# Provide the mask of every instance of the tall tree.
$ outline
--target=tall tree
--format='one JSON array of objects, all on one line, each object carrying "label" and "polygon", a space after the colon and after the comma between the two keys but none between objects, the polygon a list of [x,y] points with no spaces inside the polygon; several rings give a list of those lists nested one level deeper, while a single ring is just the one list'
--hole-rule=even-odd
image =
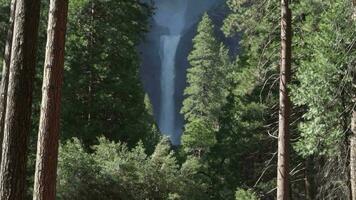
[{"label": "tall tree", "polygon": [[0,171],[0,200],[20,200],[24,199],[25,189],[25,175],[27,152],[27,142],[30,131],[31,115],[32,95],[36,56],[36,50],[40,5],[40,0],[17,0],[16,6],[13,35],[12,50],[10,65],[9,83],[8,88],[7,108],[5,118],[5,123],[2,159]]},{"label": "tall tree", "polygon": [[[352,200],[356,200],[356,111],[355,106],[353,106],[352,117],[351,125],[352,133],[350,140],[350,168],[351,182]],[[353,83],[353,87],[356,88],[356,85],[355,76],[354,74]],[[355,97],[356,99],[355,94],[353,98],[354,100],[352,101],[356,102]]]},{"label": "tall tree", "polygon": [[[352,74],[352,100],[354,103],[352,112],[351,127],[352,133],[350,141],[350,178],[351,184],[352,200],[356,200],[356,68],[354,64],[351,72]],[[352,0],[353,8],[353,20],[356,21],[356,0]]]},{"label": "tall tree", "polygon": [[141,41],[148,27],[148,20],[151,14],[151,6],[138,0],[123,2],[115,0],[104,1],[98,0],[85,0],[81,1],[70,1],[69,12],[68,30],[66,46],[66,64],[65,71],[66,83],[63,87],[63,98],[62,111],[64,120],[62,128],[63,132],[62,138],[66,139],[74,136],[79,137],[88,145],[95,143],[97,135],[103,135],[111,139],[125,141],[132,146],[142,139],[150,126],[146,119],[148,115],[145,110],[144,93],[139,77],[139,55],[136,47]]},{"label": "tall tree", "polygon": [[[11,0],[9,26],[6,40],[4,58],[2,71],[2,75],[0,89],[0,144],[2,144],[4,131],[4,126],[6,110],[7,93],[8,87],[9,71],[11,55],[12,38],[13,34],[14,20],[15,10],[16,0]],[[1,159],[1,149],[0,151],[0,161]]]},{"label": "tall tree", "polygon": [[289,199],[289,181],[288,183],[289,175],[289,126],[290,106],[291,108],[287,86],[290,79],[291,67],[291,48],[292,44],[291,15],[291,11],[289,8],[289,0],[281,0],[281,52],[280,75],[280,84],[279,111],[279,126],[278,147],[277,182],[277,200],[285,200]]},{"label": "tall tree", "polygon": [[[239,54],[236,62],[237,68],[234,74],[234,85],[229,99],[229,103],[225,108],[221,131],[217,134],[219,151],[216,161],[218,174],[222,173],[226,174],[224,180],[232,189],[241,188],[252,188],[260,193],[263,198],[267,198],[274,199],[275,193],[268,192],[274,188],[274,184],[267,184],[270,186],[265,187],[267,182],[271,183],[275,182],[276,172],[271,166],[272,161],[275,157],[276,149],[272,147],[277,145],[277,141],[273,136],[277,134],[278,124],[278,105],[275,100],[278,99],[278,86],[277,82],[280,57],[280,48],[280,31],[276,25],[279,24],[280,2],[268,0],[267,1],[229,0],[228,4],[232,12],[226,19],[223,27],[224,33],[228,36],[237,36],[241,35],[240,47],[242,51]],[[261,172],[264,168],[265,170],[261,177]]]},{"label": "tall tree", "polygon": [[41,114],[37,147],[36,167],[33,200],[54,200],[56,195],[56,177],[58,153],[60,118],[61,92],[64,67],[64,50],[68,8],[68,0],[51,0],[50,2],[47,37],[47,43],[43,77]]},{"label": "tall tree", "polygon": [[349,164],[348,160],[350,135],[349,128],[351,101],[351,82],[347,73],[349,67],[354,65],[355,48],[351,47],[354,41],[355,27],[351,20],[351,12],[350,1],[344,1],[336,2],[331,0],[308,3],[294,4],[294,23],[296,35],[293,41],[303,41],[295,43],[293,60],[298,67],[294,73],[295,85],[291,87],[291,94],[293,103],[298,108],[293,113],[302,113],[301,118],[298,122],[298,140],[292,145],[297,153],[305,158],[311,158],[309,178],[314,185],[314,199],[349,199],[351,192],[349,185],[350,177],[345,169]]},{"label": "tall tree", "polygon": [[228,93],[227,88],[227,80],[226,75],[228,74],[229,64],[229,58],[228,53],[225,47],[219,43],[215,37],[214,29],[214,25],[207,13],[202,18],[202,19],[198,27],[197,34],[193,41],[193,49],[188,58],[191,66],[187,72],[187,80],[188,86],[183,93],[187,96],[183,102],[183,106],[181,111],[184,115],[186,122],[184,134],[182,139],[183,145],[187,151],[196,154],[199,158],[202,152],[205,152],[216,143],[215,133],[219,128],[218,120],[222,107],[226,102],[226,97]]}]

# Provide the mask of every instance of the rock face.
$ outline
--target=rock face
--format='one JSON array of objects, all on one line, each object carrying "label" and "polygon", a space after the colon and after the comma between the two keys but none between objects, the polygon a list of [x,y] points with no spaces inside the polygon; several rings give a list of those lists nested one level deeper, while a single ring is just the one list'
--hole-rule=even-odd
[{"label": "rock face", "polygon": [[140,46],[140,50],[142,57],[141,76],[144,87],[149,96],[154,109],[155,118],[162,133],[170,137],[173,144],[176,145],[180,144],[180,137],[183,129],[184,121],[180,113],[183,99],[183,94],[186,83],[186,70],[188,66],[187,58],[192,46],[192,39],[195,35],[197,23],[199,22],[201,17],[204,12],[213,11],[211,16],[217,24],[221,24],[225,10],[221,9],[225,0],[154,0],[156,10],[151,22],[152,27],[145,40]]}]

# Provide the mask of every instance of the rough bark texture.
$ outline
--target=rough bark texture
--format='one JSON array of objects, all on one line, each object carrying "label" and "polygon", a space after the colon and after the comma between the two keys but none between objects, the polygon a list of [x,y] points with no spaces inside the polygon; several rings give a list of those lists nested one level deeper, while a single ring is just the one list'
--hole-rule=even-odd
[{"label": "rough bark texture", "polygon": [[[356,200],[356,109],[354,104],[352,115],[351,124],[351,126],[352,134],[350,138],[350,174],[351,190],[352,200]],[[356,80],[355,72],[354,74],[353,89],[355,94],[356,87],[356,83],[355,78]],[[356,103],[356,98],[354,95],[353,100],[353,102]]]},{"label": "rough bark texture", "polygon": [[[350,174],[351,190],[352,200],[356,200],[356,66],[352,65],[353,68],[351,72],[353,77],[352,88],[352,95],[353,93],[352,99],[354,104],[352,112],[351,121],[351,129],[352,133],[350,139]],[[353,20],[356,21],[356,0],[352,0],[353,8]]]},{"label": "rough bark texture", "polygon": [[353,96],[353,100],[354,104],[352,113],[351,122],[351,127],[352,133],[350,139],[350,177],[352,196],[352,200],[356,200],[356,107],[355,109],[356,103],[356,93],[355,95],[356,87],[356,69],[354,69],[353,74],[353,81],[352,86]]},{"label": "rough bark texture", "polygon": [[32,92],[35,64],[35,56],[37,39],[38,27],[40,0],[16,0],[16,6],[14,28],[13,33],[12,52],[10,64],[10,70],[5,120],[4,136],[1,168],[0,169],[0,200],[20,200],[24,199],[25,189],[25,175],[27,151],[27,142],[30,131],[31,117]]},{"label": "rough bark texture", "polygon": [[[11,55],[11,48],[12,44],[13,28],[14,24],[15,8],[16,0],[11,0],[10,11],[9,27],[7,35],[5,49],[3,65],[2,71],[2,75],[0,89],[0,144],[2,144],[4,132],[4,128],[5,118],[6,109],[7,93],[8,87],[9,71]],[[1,160],[1,148],[0,150],[0,162]]]},{"label": "rough bark texture", "polygon": [[289,149],[289,128],[290,102],[287,87],[290,78],[291,62],[291,39],[292,35],[291,24],[291,11],[288,5],[288,0],[281,0],[281,50],[280,83],[280,95],[279,122],[278,152],[277,175],[277,200],[285,200],[289,199]]},{"label": "rough bark texture", "polygon": [[48,25],[47,36],[46,55],[45,59],[43,80],[41,113],[38,138],[35,179],[33,199],[36,200],[54,200],[56,195],[56,176],[58,152],[58,146],[60,122],[61,91],[62,85],[64,61],[64,56],[65,36],[67,19],[68,5],[68,0],[51,0],[50,4]]},{"label": "rough bark texture", "polygon": [[352,124],[353,128],[352,127],[353,133],[352,137],[351,135],[350,144],[350,174],[351,190],[352,200],[356,200],[356,112],[354,108],[352,120]]}]

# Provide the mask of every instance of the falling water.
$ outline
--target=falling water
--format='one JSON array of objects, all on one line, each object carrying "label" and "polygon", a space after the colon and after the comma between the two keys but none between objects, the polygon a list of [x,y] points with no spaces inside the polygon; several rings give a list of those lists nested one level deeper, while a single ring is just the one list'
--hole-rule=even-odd
[{"label": "falling water", "polygon": [[160,8],[157,12],[154,18],[158,24],[164,27],[168,28],[168,34],[160,36],[160,42],[161,76],[160,80],[161,90],[161,104],[159,122],[159,127],[161,132],[166,135],[170,137],[173,143],[177,143],[177,138],[175,138],[175,133],[179,131],[175,126],[175,101],[174,97],[175,85],[175,71],[176,69],[175,60],[178,46],[184,27],[185,16],[187,5],[188,0],[178,0],[170,1],[166,0],[162,0],[157,4],[160,4]]},{"label": "falling water", "polygon": [[[147,44],[143,49],[145,52],[143,68],[143,78],[146,90],[149,94],[153,102],[155,113],[158,123],[161,132],[170,137],[173,144],[179,144],[182,131],[182,119],[179,113],[183,93],[181,88],[184,81],[182,75],[187,66],[181,66],[182,59],[186,59],[186,56],[190,42],[187,43],[187,33],[190,35],[192,30],[199,20],[201,15],[220,2],[226,1],[224,0],[154,0],[154,4],[156,8],[153,18],[153,27],[151,33],[148,34]],[[180,48],[180,53],[185,56],[177,55],[178,47],[184,47],[183,51]],[[146,2],[150,2],[150,0],[142,0]],[[157,52],[153,50],[159,48]],[[159,57],[159,61],[155,60]],[[159,65],[159,69],[155,67]]]},{"label": "falling water", "polygon": [[174,98],[175,78],[175,57],[177,49],[181,36],[179,35],[165,35],[161,37],[161,42],[162,46],[161,49],[162,51],[160,55],[162,61],[161,78],[161,104],[160,125],[160,129],[162,133],[170,135],[175,132],[175,102]]}]

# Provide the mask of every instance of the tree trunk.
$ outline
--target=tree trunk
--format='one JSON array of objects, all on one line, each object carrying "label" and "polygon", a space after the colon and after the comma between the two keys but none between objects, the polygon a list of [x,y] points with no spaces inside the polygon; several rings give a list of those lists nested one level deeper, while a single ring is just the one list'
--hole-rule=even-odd
[{"label": "tree trunk", "polygon": [[352,200],[356,200],[356,107],[355,109],[356,103],[356,69],[353,69],[353,84],[352,82],[353,100],[354,104],[352,112],[351,123],[351,127],[352,133],[350,139],[350,174],[351,190]]},{"label": "tree trunk", "polygon": [[36,167],[34,189],[33,200],[54,200],[56,195],[56,180],[57,170],[58,148],[59,139],[60,117],[61,93],[64,65],[65,34],[66,30],[68,6],[68,0],[50,0],[46,53],[44,68],[43,82],[42,91],[43,91],[42,98],[41,113],[37,149]]},{"label": "tree trunk", "polygon": [[351,190],[352,200],[356,200],[356,112],[354,108],[353,112],[352,121],[352,128],[353,134],[350,139],[350,174]]},{"label": "tree trunk", "polygon": [[7,103],[6,107],[4,135],[2,158],[0,173],[0,200],[20,200],[24,199],[25,189],[25,176],[27,152],[27,141],[30,133],[31,115],[32,95],[35,66],[36,47],[37,39],[40,4],[40,0],[16,0],[16,6],[12,45],[12,52],[10,64],[10,68]]},{"label": "tree trunk", "polygon": [[[351,129],[352,133],[350,139],[350,174],[351,190],[352,200],[356,200],[356,68],[354,64],[351,72],[353,77],[352,86],[352,95],[353,93],[352,99],[353,103],[354,103],[352,112],[351,123]],[[353,8],[353,20],[356,21],[356,0],[352,0]]]},{"label": "tree trunk", "polygon": [[[0,144],[2,144],[4,132],[5,115],[6,111],[7,92],[8,88],[9,70],[10,65],[11,53],[12,40],[14,23],[15,9],[16,0],[11,0],[10,10],[10,14],[9,27],[7,35],[5,49],[3,65],[2,72],[2,76],[0,88]],[[1,149],[0,151],[0,162],[1,160]]]},{"label": "tree trunk", "polygon": [[288,183],[289,175],[289,118],[291,107],[287,87],[290,78],[291,64],[291,46],[292,40],[291,17],[291,10],[289,9],[288,0],[281,0],[281,50],[280,83],[280,98],[279,105],[280,103],[279,114],[279,126],[278,149],[277,179],[277,200],[285,200],[289,199],[289,181]]},{"label": "tree trunk", "polygon": [[352,16],[353,20],[356,20],[356,0],[352,0],[353,8],[353,15]]},{"label": "tree trunk", "polygon": [[315,175],[314,168],[314,162],[312,157],[307,157],[305,161],[305,196],[306,200],[314,200],[315,198],[315,190],[314,173]]},{"label": "tree trunk", "polygon": [[[88,107],[87,114],[87,122],[88,128],[90,128],[92,119],[92,109],[93,93],[94,95],[93,88],[93,82],[94,84],[93,77],[94,79],[93,73],[92,62],[89,60],[89,64],[87,64],[88,82],[88,98],[87,109]],[[90,18],[90,28],[88,40],[89,40],[88,45],[88,50],[89,58],[90,60],[91,59],[91,55],[93,55],[93,51],[95,44],[94,45],[95,38],[94,33],[95,29],[94,25],[95,21],[94,22],[95,12],[95,1],[93,0],[91,1]]]}]

